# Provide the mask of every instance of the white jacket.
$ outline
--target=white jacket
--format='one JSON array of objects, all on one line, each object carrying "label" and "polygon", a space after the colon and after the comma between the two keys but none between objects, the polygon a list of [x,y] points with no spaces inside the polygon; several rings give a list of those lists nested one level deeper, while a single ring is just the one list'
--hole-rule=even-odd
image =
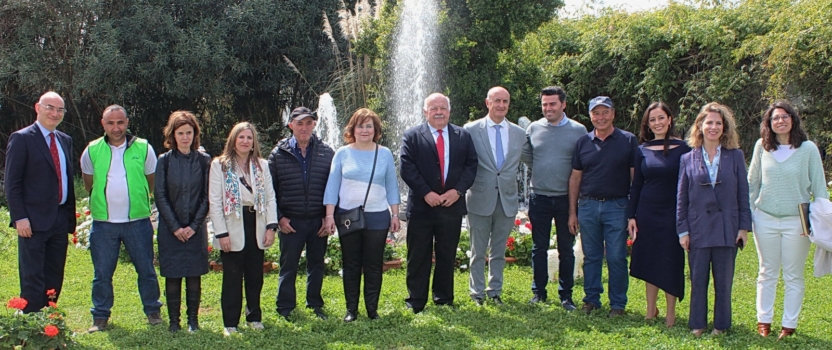
[{"label": "white jacket", "polygon": [[810,213],[809,215],[811,230],[810,240],[816,245],[816,249],[814,261],[814,277],[820,277],[832,273],[832,203],[827,199],[819,198],[810,204]]},{"label": "white jacket", "polygon": [[[238,217],[233,213],[224,216],[223,205],[225,174],[219,161],[215,159],[211,164],[209,179],[209,213],[215,233],[221,233],[228,232],[231,243],[231,251],[237,252],[242,251],[245,245],[245,240],[242,216]],[[264,250],[270,247],[263,244],[267,224],[278,224],[276,198],[267,161],[263,159],[259,159],[260,166],[263,171],[263,178],[265,182],[266,196],[266,210],[258,213],[256,217],[256,236],[259,249]],[[214,249],[221,249],[218,238],[213,238]],[[238,187],[243,187],[241,182]],[[257,184],[251,184],[254,188]]]}]

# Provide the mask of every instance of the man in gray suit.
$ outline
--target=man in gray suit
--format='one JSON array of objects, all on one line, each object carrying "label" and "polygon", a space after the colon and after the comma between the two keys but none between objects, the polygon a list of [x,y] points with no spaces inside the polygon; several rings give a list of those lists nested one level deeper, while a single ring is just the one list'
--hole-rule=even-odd
[{"label": "man in gray suit", "polygon": [[[490,113],[484,117],[463,126],[471,136],[478,156],[478,166],[476,178],[466,197],[468,211],[467,215],[471,246],[469,291],[472,298],[478,305],[483,305],[486,296],[496,305],[502,305],[500,294],[502,290],[506,243],[514,223],[514,219],[518,210],[518,192],[516,174],[525,141],[525,130],[506,119],[510,101],[510,96],[507,90],[501,87],[493,87],[488,93],[485,102]],[[486,289],[484,276],[485,260],[487,251],[489,263],[488,286]]]}]

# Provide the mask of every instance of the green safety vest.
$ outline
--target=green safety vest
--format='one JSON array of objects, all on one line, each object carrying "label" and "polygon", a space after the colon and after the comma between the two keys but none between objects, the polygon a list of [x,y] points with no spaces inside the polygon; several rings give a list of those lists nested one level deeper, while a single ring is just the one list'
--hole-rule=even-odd
[{"label": "green safety vest", "polygon": [[[147,140],[128,135],[126,140],[127,144],[123,158],[126,172],[129,200],[129,220],[150,217],[150,192],[145,172],[145,162],[147,158],[148,146]],[[111,166],[112,152],[105,136],[90,142],[88,149],[88,153],[93,166],[93,183],[90,195],[90,211],[94,220],[107,221],[109,214],[105,190],[107,186],[107,176]]]}]

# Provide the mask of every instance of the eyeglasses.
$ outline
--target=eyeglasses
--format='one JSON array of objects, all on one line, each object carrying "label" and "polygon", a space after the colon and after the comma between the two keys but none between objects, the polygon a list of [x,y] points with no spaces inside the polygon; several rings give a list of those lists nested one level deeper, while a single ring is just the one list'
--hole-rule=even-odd
[{"label": "eyeglasses", "polygon": [[786,114],[782,115],[780,115],[772,116],[771,121],[774,122],[787,121],[791,118],[790,115]]},{"label": "eyeglasses", "polygon": [[57,108],[54,106],[47,104],[37,103],[40,105],[50,112],[56,112],[59,114],[65,114],[67,111],[67,109],[63,108]]}]

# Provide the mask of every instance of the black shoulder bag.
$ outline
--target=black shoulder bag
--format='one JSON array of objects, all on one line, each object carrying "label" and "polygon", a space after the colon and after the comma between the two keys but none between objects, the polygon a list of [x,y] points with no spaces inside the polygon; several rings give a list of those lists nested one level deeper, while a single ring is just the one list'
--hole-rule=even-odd
[{"label": "black shoulder bag", "polygon": [[335,215],[337,229],[340,237],[342,237],[352,233],[367,228],[364,212],[364,207],[366,203],[372,183],[376,166],[378,151],[378,145],[376,144],[374,159],[370,180],[365,196],[364,202],[361,206],[348,210],[347,210]]}]

